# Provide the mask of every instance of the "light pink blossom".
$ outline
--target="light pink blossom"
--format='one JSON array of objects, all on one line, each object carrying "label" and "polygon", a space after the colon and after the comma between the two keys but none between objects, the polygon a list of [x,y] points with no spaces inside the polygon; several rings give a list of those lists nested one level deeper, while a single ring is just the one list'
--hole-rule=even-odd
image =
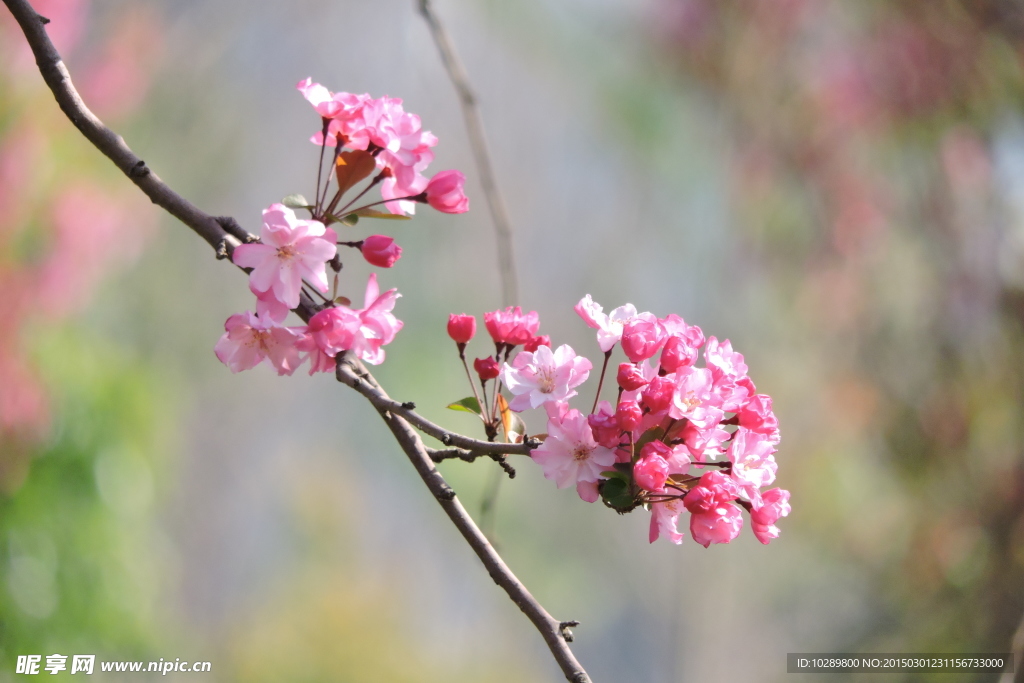
[{"label": "light pink blossom", "polygon": [[578,393],[574,389],[586,380],[592,367],[590,360],[576,354],[570,346],[564,344],[554,351],[547,346],[539,346],[535,352],[520,352],[514,359],[512,365],[505,363],[500,377],[514,397],[508,404],[514,412],[539,407],[544,403],[565,401]]},{"label": "light pink blossom", "polygon": [[706,368],[690,366],[678,369],[669,415],[676,419],[686,418],[692,423],[699,427],[705,428],[719,422],[722,418],[721,401],[713,392],[712,372]]},{"label": "light pink blossom", "polygon": [[624,323],[636,316],[637,312],[633,304],[626,304],[615,309],[608,314],[603,313],[603,307],[592,300],[589,293],[573,308],[589,327],[597,330],[597,340],[602,352],[607,354],[622,337]]},{"label": "light pink blossom", "polygon": [[767,544],[779,536],[779,530],[774,523],[780,518],[788,515],[792,509],[789,502],[790,492],[783,489],[775,488],[762,493],[763,504],[760,508],[751,512],[751,527],[756,538],[763,544]]},{"label": "light pink blossom", "polygon": [[768,436],[740,427],[733,436],[728,453],[729,459],[733,463],[732,476],[744,498],[748,499],[755,510],[762,506],[760,489],[773,483],[775,479],[778,466],[773,456],[775,449]]},{"label": "light pink blossom", "polygon": [[582,482],[595,482],[602,478],[602,472],[609,469],[616,459],[612,450],[598,444],[594,439],[587,417],[574,409],[568,409],[565,404],[552,403],[546,406],[549,416],[547,427],[547,436],[541,446],[531,451],[531,458],[542,466],[545,478],[555,481],[558,488],[564,488]]},{"label": "light pink blossom", "polygon": [[291,375],[301,363],[299,350],[295,344],[305,336],[306,328],[290,328],[281,326],[266,318],[261,318],[250,312],[230,316],[225,323],[225,333],[215,345],[216,356],[235,373],[253,368],[267,358],[280,375]]},{"label": "light pink blossom", "polygon": [[304,279],[321,292],[327,292],[326,262],[336,255],[336,245],[321,237],[326,234],[324,225],[317,221],[297,219],[292,210],[281,204],[273,204],[263,212],[264,223],[261,232],[262,243],[241,244],[233,252],[233,262],[239,266],[253,268],[250,278],[251,287],[257,292],[271,292],[282,303],[291,310],[299,305],[301,284]]},{"label": "light pink blossom", "polygon": [[392,342],[404,324],[393,315],[392,311],[397,300],[401,295],[394,288],[380,294],[375,272],[369,276],[364,301],[364,308],[359,311],[361,326],[351,349],[362,361],[375,365],[382,363],[385,357],[385,352],[381,347]]},{"label": "light pink blossom", "polygon": [[[676,498],[671,498],[666,500],[653,502],[650,505],[652,515],[649,530],[649,542],[652,543],[662,536],[678,546],[684,537],[677,529],[678,519],[684,508],[683,500]],[[668,495],[673,491],[663,490],[659,492]]]}]

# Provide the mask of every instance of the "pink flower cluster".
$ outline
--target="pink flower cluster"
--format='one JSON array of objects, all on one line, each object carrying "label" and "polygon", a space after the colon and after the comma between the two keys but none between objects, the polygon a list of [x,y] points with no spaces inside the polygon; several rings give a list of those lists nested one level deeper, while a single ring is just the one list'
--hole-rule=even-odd
[{"label": "pink flower cluster", "polygon": [[448,213],[461,213],[468,210],[469,204],[463,190],[465,178],[461,172],[452,170],[442,172],[429,179],[422,173],[433,160],[437,138],[428,131],[423,130],[420,116],[404,111],[402,100],[385,96],[374,100],[367,94],[357,95],[345,92],[332,93],[326,87],[307,78],[297,84],[297,88],[322,118],[325,127],[310,138],[315,144],[366,151],[373,155],[377,166],[382,172],[381,194],[389,211],[396,214],[414,214],[416,201],[428,203],[437,210]]},{"label": "pink flower cluster", "polygon": [[384,359],[383,346],[391,342],[403,324],[391,312],[399,295],[394,288],[381,295],[374,273],[369,276],[362,310],[333,304],[315,314],[306,326],[286,327],[282,324],[290,309],[298,306],[302,288],[307,285],[322,293],[328,290],[326,265],[336,255],[335,232],[318,221],[298,219],[290,209],[281,204],[275,204],[264,211],[260,242],[240,245],[234,250],[233,261],[239,266],[250,269],[250,289],[256,297],[256,312],[232,315],[225,324],[226,331],[215,347],[216,356],[234,372],[250,369],[267,359],[280,375],[291,375],[307,359],[310,363],[310,373],[333,371],[335,355],[349,350],[365,362],[379,365]]},{"label": "pink flower cluster", "polygon": [[[662,319],[627,304],[607,314],[587,295],[576,307],[577,314],[596,331],[598,344],[608,360],[618,343],[628,360],[617,367],[618,396],[615,404],[597,400],[590,415],[568,407],[568,402],[593,366],[566,346],[521,352],[503,366],[499,377],[513,397],[509,403],[511,410],[543,407],[548,415],[546,439],[531,455],[560,489],[575,484],[579,496],[590,503],[598,500],[623,513],[642,505],[651,509],[650,541],[664,536],[676,544],[684,538],[676,526],[683,510],[690,512],[689,534],[701,545],[732,542],[743,526],[742,509],[749,513],[754,536],[764,544],[778,536],[777,519],[790,513],[789,492],[778,488],[764,490],[775,481],[777,466],[774,456],[780,435],[770,396],[757,393],[742,355],[733,350],[729,340],[706,339],[701,329],[672,314]],[[525,339],[537,331],[535,325],[503,332],[503,338]],[[704,367],[697,366],[703,348]],[[497,329],[498,314],[492,314]]]}]

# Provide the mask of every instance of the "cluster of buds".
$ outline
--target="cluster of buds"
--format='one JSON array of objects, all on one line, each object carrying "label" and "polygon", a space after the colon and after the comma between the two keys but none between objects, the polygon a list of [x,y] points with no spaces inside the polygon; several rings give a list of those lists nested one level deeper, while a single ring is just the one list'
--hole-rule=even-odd
[{"label": "cluster of buds", "polygon": [[[391,342],[404,324],[391,313],[399,296],[395,288],[381,293],[374,273],[369,276],[362,308],[351,308],[351,300],[338,294],[338,274],[342,268],[338,246],[355,247],[370,265],[390,269],[401,256],[401,247],[388,235],[373,235],[357,241],[339,241],[335,226],[351,228],[362,218],[408,218],[418,201],[450,214],[468,211],[468,201],[463,191],[465,179],[461,171],[444,171],[429,179],[421,174],[432,160],[437,138],[422,128],[419,117],[403,110],[401,100],[385,97],[378,99],[343,92],[333,93],[307,78],[296,86],[321,116],[322,130],[311,139],[322,148],[313,203],[301,195],[292,195],[265,210],[259,239],[236,247],[232,255],[233,262],[250,272],[249,288],[256,298],[255,313],[247,312],[228,317],[224,334],[215,347],[216,356],[234,372],[249,369],[267,360],[282,375],[290,375],[308,359],[310,373],[333,371],[337,354],[348,350],[366,363],[379,364],[385,359],[383,347]],[[319,298],[320,309],[305,326],[283,326],[288,313],[299,305],[303,291],[310,299]],[[327,181],[321,184],[324,151],[329,143],[334,150]],[[368,191],[380,184],[382,200],[353,207]],[[376,172],[375,176],[349,202],[341,204],[347,192]],[[308,210],[309,219],[298,218],[294,210]],[[333,290],[328,281],[327,266],[334,270]],[[383,203],[390,212],[376,211],[373,207]],[[333,178],[337,189],[329,198]]]},{"label": "cluster of buds", "polygon": [[[574,485],[580,497],[588,502],[600,501],[623,514],[644,506],[651,511],[650,542],[662,536],[677,544],[682,540],[677,521],[684,509],[690,513],[689,533],[700,544],[728,543],[738,536],[743,524],[742,509],[749,513],[754,536],[764,544],[779,536],[775,522],[790,511],[788,490],[764,488],[774,483],[777,467],[774,455],[780,438],[770,396],[757,393],[742,357],[727,340],[720,342],[674,314],[661,318],[627,304],[606,314],[587,294],[574,309],[595,330],[604,361],[594,403],[588,415],[568,405],[594,366],[565,344],[552,351],[549,340],[537,341],[537,313],[524,314],[517,308],[484,315],[497,349],[494,357],[475,362],[481,380],[499,378],[493,394],[499,396],[503,386],[511,396],[507,403],[511,412],[543,407],[547,415],[547,432],[531,457],[560,489]],[[618,389],[615,405],[599,398],[615,345],[620,345],[628,361],[619,364],[615,373]],[[461,357],[476,325],[472,316],[451,316],[448,333],[458,343]],[[498,424],[499,412],[482,413],[485,423]],[[512,350],[521,343],[525,348],[510,359]],[[504,399],[494,399],[493,406],[504,405]],[[704,367],[697,366],[703,348]]]}]

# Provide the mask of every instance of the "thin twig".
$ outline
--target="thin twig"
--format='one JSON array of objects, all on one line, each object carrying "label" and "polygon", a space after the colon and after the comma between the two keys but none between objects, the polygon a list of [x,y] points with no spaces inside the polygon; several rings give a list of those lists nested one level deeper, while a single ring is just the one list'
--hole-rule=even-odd
[{"label": "thin twig", "polygon": [[[590,679],[568,647],[565,623],[551,617],[510,570],[476,526],[434,465],[419,436],[411,427],[410,422],[447,444],[487,454],[527,453],[538,444],[493,444],[453,434],[416,415],[410,408],[391,400],[362,364],[346,356],[338,358],[337,378],[368,398],[384,419],[424,482],[495,580],[538,629],[568,680],[577,683],[589,683]],[[155,203],[165,209],[207,241],[216,253],[230,254],[239,243],[255,239],[226,217],[218,219],[200,210],[168,187],[130,150],[121,137],[109,129],[87,108],[71,82],[70,75],[44,29],[45,21],[26,0],[2,0],[21,27],[34,54],[41,74],[67,117],[97,149],[105,155]],[[304,294],[296,311],[306,321],[317,309],[317,305]],[[230,224],[231,233],[227,232],[222,223]]]},{"label": "thin twig", "polygon": [[449,77],[458,95],[470,142],[482,185],[495,228],[498,248],[498,262],[501,275],[503,306],[511,306],[517,304],[519,298],[511,222],[493,170],[477,98],[469,82],[468,76],[441,21],[434,11],[430,0],[418,0],[420,11],[428,25]]}]

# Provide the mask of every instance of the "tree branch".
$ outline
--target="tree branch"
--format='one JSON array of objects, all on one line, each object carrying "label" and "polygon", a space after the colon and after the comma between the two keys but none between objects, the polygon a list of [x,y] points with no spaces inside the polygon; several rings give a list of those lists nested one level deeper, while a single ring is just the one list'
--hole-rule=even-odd
[{"label": "tree branch", "polygon": [[[567,645],[571,638],[568,627],[576,622],[560,622],[549,615],[511,571],[477,527],[436,468],[413,425],[448,445],[465,449],[468,455],[477,454],[492,457],[516,453],[527,454],[538,444],[497,444],[480,441],[449,432],[416,414],[411,405],[392,401],[361,363],[345,354],[338,357],[336,378],[366,397],[381,415],[428,488],[482,562],[492,578],[527,616],[539,631],[568,680],[574,683],[589,683],[590,679]],[[221,258],[227,258],[238,244],[256,239],[229,217],[214,217],[200,210],[168,187],[134,154],[121,137],[105,126],[87,107],[72,84],[69,73],[44,29],[47,20],[40,16],[26,0],[2,0],[21,27],[34,54],[41,73],[63,112],[91,143],[105,155],[156,204],[165,209],[206,240]],[[307,321],[319,308],[304,294],[296,313]]]},{"label": "tree branch", "polygon": [[471,86],[466,72],[443,25],[433,9],[430,0],[418,0],[419,10],[428,25],[450,79],[458,95],[470,142],[482,185],[495,228],[497,239],[499,269],[501,274],[503,306],[517,305],[519,297],[511,224],[505,203],[499,189],[493,169],[477,98]]},{"label": "tree branch", "polygon": [[365,368],[347,354],[338,356],[337,379],[366,397],[377,409],[426,485],[484,565],[491,577],[526,615],[540,632],[567,679],[575,683],[589,683],[590,678],[571,652],[566,642],[572,638],[568,628],[576,622],[561,622],[550,615],[515,576],[473,521],[452,490],[437,470],[420,437],[403,418],[382,407],[388,398],[380,387],[364,380]]}]

